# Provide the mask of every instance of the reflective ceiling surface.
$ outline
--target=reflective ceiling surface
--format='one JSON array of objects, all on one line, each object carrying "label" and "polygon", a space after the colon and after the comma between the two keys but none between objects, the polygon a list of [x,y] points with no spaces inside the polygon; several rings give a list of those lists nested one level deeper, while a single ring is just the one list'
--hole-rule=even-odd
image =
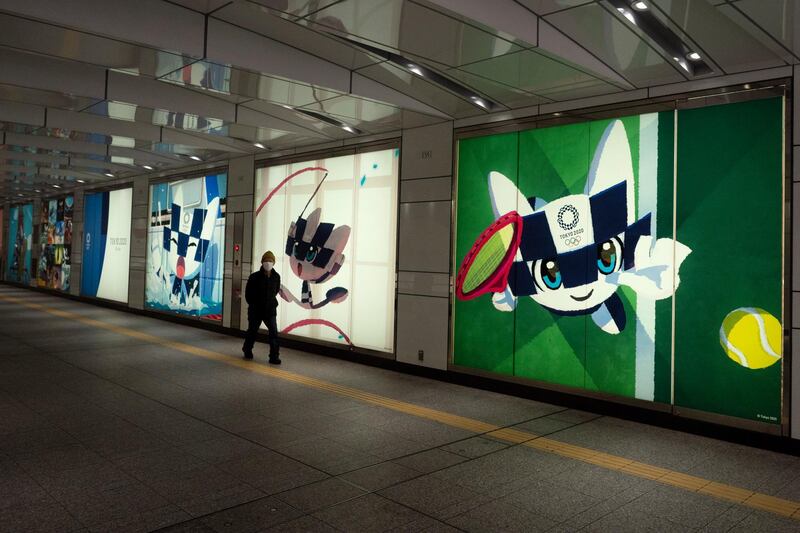
[{"label": "reflective ceiling surface", "polygon": [[[361,137],[398,133],[403,129],[463,118],[478,122],[490,113],[754,70],[796,64],[800,59],[800,2],[789,0],[643,0],[644,10],[632,0],[219,0],[39,0],[35,2],[0,0],[0,201],[18,201],[56,186],[67,189],[77,183],[101,184],[114,179],[179,169],[202,161],[210,164],[240,155],[265,154],[306,146],[356,141]],[[684,49],[697,52],[708,67],[696,76],[684,58],[675,58],[642,17],[648,16]]]}]

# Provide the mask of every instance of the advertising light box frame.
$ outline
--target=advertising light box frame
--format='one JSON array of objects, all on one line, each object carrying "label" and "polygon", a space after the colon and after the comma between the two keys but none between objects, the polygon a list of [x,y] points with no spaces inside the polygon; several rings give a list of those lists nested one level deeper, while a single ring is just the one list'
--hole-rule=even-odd
[{"label": "advertising light box frame", "polygon": [[[772,81],[753,86],[755,90],[731,93],[729,89],[711,89],[686,95],[669,95],[638,106],[622,103],[583,110],[579,116],[568,113],[535,117],[492,125],[482,125],[457,129],[454,136],[453,166],[454,170],[451,263],[452,274],[455,282],[464,257],[458,257],[456,236],[459,177],[459,142],[473,138],[495,136],[507,133],[511,134],[565,125],[578,125],[601,119],[609,120],[667,111],[674,112],[677,122],[677,113],[696,108],[707,108],[722,104],[785,97],[786,87],[785,83]],[[448,350],[448,370],[545,389],[658,411],[668,412],[674,415],[774,434],[788,434],[788,416],[790,405],[788,398],[788,376],[792,361],[790,346],[785,336],[780,337],[781,358],[779,388],[776,392],[782,399],[779,416],[770,423],[753,418],[742,418],[680,405],[625,397],[600,391],[578,388],[525,377],[504,374],[454,363],[456,317],[454,311],[450,319],[450,330]],[[790,297],[786,276],[790,269],[791,257],[786,252],[790,228],[786,221],[786,212],[791,213],[791,206],[781,201],[781,234],[782,258],[774,264],[780,267],[781,279],[780,302],[776,312],[780,312],[778,331],[789,318],[786,302]],[[792,131],[785,98],[782,110],[782,177],[778,188],[785,199],[790,178],[785,171],[790,162],[785,139],[787,131]],[[451,304],[451,311],[458,305],[455,296]]]},{"label": "advertising light box frame", "polygon": [[[132,256],[133,242],[133,230],[134,188],[133,182],[129,182],[108,187],[102,187],[83,190],[83,216],[81,236],[81,254],[82,258],[81,269],[81,277],[80,296],[117,305],[128,306],[130,299],[130,268]],[[130,229],[128,237],[128,272],[127,291],[124,301],[109,299],[97,296],[88,295],[84,292],[83,279],[85,265],[83,254],[85,250],[86,226],[86,197],[92,194],[110,193],[126,189],[131,189],[131,197],[130,216],[131,220]]]},{"label": "advertising light box frame", "polygon": [[[257,196],[257,183],[258,171],[266,168],[351,155],[356,155],[387,150],[395,150],[398,157],[398,168],[395,201],[393,207],[396,211],[395,229],[394,264],[395,280],[399,269],[399,218],[401,174],[400,157],[401,144],[399,139],[391,139],[359,144],[342,148],[317,150],[275,158],[257,160],[255,164],[255,172],[253,186],[253,198]],[[381,358],[390,358],[395,355],[397,343],[397,316],[396,311],[397,293],[396,288],[392,291],[392,303],[393,323],[391,327],[392,342],[391,351],[387,351],[354,345],[348,346],[339,342],[292,333],[281,333],[282,337],[308,344],[326,346],[337,349],[344,349]],[[243,296],[248,275],[256,269],[260,257],[254,257],[256,219],[254,206],[253,213],[251,242],[247,253],[250,253],[251,272],[243,272],[241,283],[241,318],[240,329],[247,329],[247,305]],[[273,250],[278,258],[284,253],[285,235],[284,240]],[[279,306],[290,304],[279,296]],[[279,272],[285,285],[286,279],[283,272]]]},{"label": "advertising light box frame", "polygon": [[[152,179],[147,182],[147,215],[145,243],[145,277],[142,291],[143,295],[143,309],[148,312],[183,320],[197,321],[214,326],[223,327],[225,319],[224,314],[226,299],[224,291],[225,278],[224,267],[227,250],[225,249],[230,245],[227,241],[228,226],[227,222],[227,210],[228,188],[230,177],[228,166],[215,166],[210,168],[191,171],[181,174],[176,174]],[[220,310],[217,318],[210,318],[206,316],[158,308],[148,305],[147,296],[148,257],[150,238],[150,220],[152,216],[152,193],[155,186],[196,179],[202,179],[209,176],[225,175],[225,202],[226,208],[222,218],[225,222],[222,234],[223,241],[220,260],[222,267]]]}]

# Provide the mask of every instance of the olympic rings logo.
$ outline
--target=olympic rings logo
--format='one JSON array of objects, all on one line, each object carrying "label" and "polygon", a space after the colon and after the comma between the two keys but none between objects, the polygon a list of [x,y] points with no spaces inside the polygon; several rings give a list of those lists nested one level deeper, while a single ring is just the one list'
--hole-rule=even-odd
[{"label": "olympic rings logo", "polygon": [[581,241],[581,237],[577,236],[569,238],[568,238],[563,241],[563,242],[566,246],[573,247],[579,245]]},{"label": "olympic rings logo", "polygon": [[[572,205],[568,204],[560,208],[557,215],[557,224],[564,230],[572,230],[578,225],[579,219],[579,214],[577,209]],[[565,215],[570,214],[565,222]]]}]

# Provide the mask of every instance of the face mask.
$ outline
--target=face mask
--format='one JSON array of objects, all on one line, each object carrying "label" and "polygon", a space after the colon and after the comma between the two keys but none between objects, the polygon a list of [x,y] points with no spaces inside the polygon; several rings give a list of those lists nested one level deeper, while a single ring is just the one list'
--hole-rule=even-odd
[{"label": "face mask", "polygon": [[271,271],[274,265],[274,263],[272,262],[263,262],[262,265],[263,269],[268,272]]}]

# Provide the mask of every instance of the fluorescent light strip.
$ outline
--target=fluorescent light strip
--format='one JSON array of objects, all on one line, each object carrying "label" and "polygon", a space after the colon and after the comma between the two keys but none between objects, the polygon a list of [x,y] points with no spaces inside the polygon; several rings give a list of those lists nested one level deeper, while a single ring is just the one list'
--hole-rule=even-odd
[{"label": "fluorescent light strip", "polygon": [[504,108],[499,104],[488,99],[465,86],[443,75],[432,69],[415,62],[398,54],[336,34],[330,33],[336,37],[345,41],[352,45],[378,56],[386,61],[434,84],[470,101],[475,105],[487,111],[493,111]]},{"label": "fluorescent light strip", "polygon": [[299,108],[294,108],[295,111],[316,119],[330,125],[338,127],[352,134],[360,134],[364,132],[354,127],[334,118],[318,112]]},{"label": "fluorescent light strip", "polygon": [[[620,14],[656,44],[686,72],[692,76],[711,74],[713,70],[694,49],[694,47],[684,42],[680,36],[657,17],[646,1],[614,0],[607,0]],[[636,9],[635,14],[631,9]]]}]

